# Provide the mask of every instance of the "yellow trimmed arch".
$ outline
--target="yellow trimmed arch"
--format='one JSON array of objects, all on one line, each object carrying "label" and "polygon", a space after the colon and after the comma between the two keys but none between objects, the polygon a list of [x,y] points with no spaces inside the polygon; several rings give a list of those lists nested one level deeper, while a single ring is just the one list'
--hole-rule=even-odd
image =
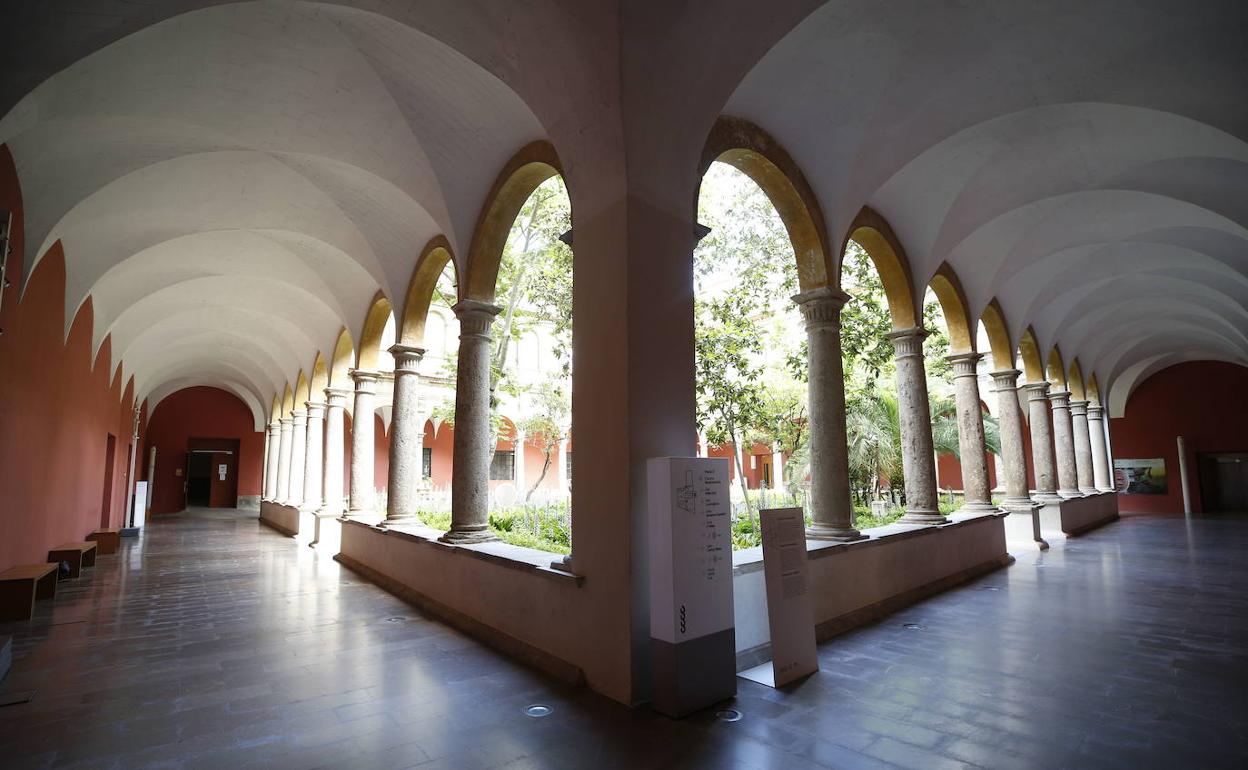
[{"label": "yellow trimmed arch", "polygon": [[1096,374],[1092,373],[1087,379],[1086,396],[1090,403],[1096,405],[1101,405],[1101,401],[1099,385],[1097,379]]},{"label": "yellow trimmed arch", "polygon": [[1086,390],[1080,364],[1076,357],[1069,366],[1068,375],[1068,388],[1071,393],[1072,400],[1081,401],[1086,400]]},{"label": "yellow trimmed arch", "polygon": [[562,166],[553,146],[548,141],[535,141],[521,149],[506,165],[493,186],[475,228],[467,268],[467,287],[460,286],[460,299],[471,299],[491,303],[495,295],[498,273],[504,248],[514,222],[522,207],[537,187],[555,175],[562,175]]},{"label": "yellow trimmed arch", "polygon": [[390,301],[379,291],[375,296],[370,306],[365,322],[361,338],[356,365],[359,369],[369,371],[376,370],[378,366],[381,341],[387,324],[393,312]]},{"label": "yellow trimmed arch", "polygon": [[950,353],[957,354],[976,352],[976,337],[974,320],[970,315],[964,290],[956,274],[950,265],[942,262],[929,284],[939,303],[945,319],[950,342]]},{"label": "yellow trimmed arch", "polygon": [[1067,380],[1064,363],[1058,346],[1054,345],[1050,350],[1047,359],[1047,377],[1049,381],[1056,389],[1067,390]]},{"label": "yellow trimmed arch", "polygon": [[309,399],[309,382],[303,370],[300,370],[297,377],[295,386],[292,395],[292,409],[304,409],[304,405]]},{"label": "yellow trimmed arch", "polygon": [[993,298],[983,312],[981,318],[989,343],[995,369],[1000,370],[1014,369],[1015,364],[1014,346],[1011,341],[1003,312],[997,299]]},{"label": "yellow trimmed arch", "polygon": [[[841,250],[841,260],[849,240],[855,241],[866,251],[879,275],[884,288],[894,329],[901,330],[921,326],[921,314],[917,303],[907,259],[904,250],[886,220],[870,208],[864,208],[856,217],[849,230],[849,234]],[[840,275],[839,262],[835,274]]]},{"label": "yellow trimmed arch", "polygon": [[271,403],[270,422],[280,419],[282,407],[282,401],[279,394],[275,394]]},{"label": "yellow trimmed arch", "polygon": [[320,403],[325,400],[324,390],[329,386],[329,370],[323,354],[319,350],[313,364],[311,377],[309,383],[308,402]]},{"label": "yellow trimmed arch", "polygon": [[425,247],[417,261],[410,280],[404,303],[402,319],[398,331],[398,340],[405,345],[423,347],[423,338],[428,313],[437,284],[448,263],[456,273],[455,281],[458,290],[461,284],[449,243],[445,237],[440,235],[433,238]]},{"label": "yellow trimmed arch", "polygon": [[284,393],[282,398],[280,415],[282,419],[290,418],[294,401],[291,387],[288,382],[285,387]]},{"label": "yellow trimmed arch", "polygon": [[1046,380],[1044,363],[1034,331],[1030,326],[1020,336],[1019,351],[1027,383],[1038,383]]},{"label": "yellow trimmed arch", "polygon": [[349,331],[343,328],[340,332],[333,351],[328,373],[328,387],[343,388],[349,387],[349,373],[355,358],[353,343]]},{"label": "yellow trimmed arch", "polygon": [[840,263],[832,259],[824,219],[816,197],[797,165],[780,144],[762,129],[749,121],[729,116],[721,116],[712,128],[700,160],[699,180],[705,175],[712,162],[719,161],[732,166],[745,174],[761,188],[778,213],[785,227],[794,252],[800,289],[805,291],[829,285],[828,275],[835,275]]}]

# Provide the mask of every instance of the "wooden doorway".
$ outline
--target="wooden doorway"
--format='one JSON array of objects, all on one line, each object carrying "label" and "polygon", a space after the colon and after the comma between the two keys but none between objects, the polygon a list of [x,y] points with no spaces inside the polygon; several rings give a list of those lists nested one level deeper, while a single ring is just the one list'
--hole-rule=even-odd
[{"label": "wooden doorway", "polygon": [[239,453],[240,440],[236,439],[193,438],[188,441],[186,480],[186,507],[237,508]]},{"label": "wooden doorway", "polygon": [[100,528],[109,528],[111,521],[115,461],[116,445],[116,437],[110,433],[107,437],[103,487],[100,518]]},{"label": "wooden doorway", "polygon": [[1230,512],[1248,512],[1248,453],[1198,453],[1197,459],[1200,477],[1202,509],[1207,513]]}]

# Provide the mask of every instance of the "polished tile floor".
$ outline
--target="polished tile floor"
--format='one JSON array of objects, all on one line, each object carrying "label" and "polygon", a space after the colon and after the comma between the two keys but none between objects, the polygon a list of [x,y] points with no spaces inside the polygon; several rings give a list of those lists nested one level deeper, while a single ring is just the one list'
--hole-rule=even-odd
[{"label": "polished tile floor", "polygon": [[[254,517],[218,511],[161,519],[81,581],[63,585],[55,603],[29,623],[0,625],[0,634],[14,634],[15,663],[0,692],[36,690],[32,702],[0,708],[0,768],[530,768],[761,767],[1210,768],[1248,765],[1248,519],[1129,519],[1041,554],[1021,554],[1017,564],[820,647],[821,672],[786,693],[739,679],[740,722],[722,722],[709,713],[678,722],[558,687],[407,606],[324,557],[262,527]],[[537,702],[553,709],[545,718],[527,717],[524,708]]]}]

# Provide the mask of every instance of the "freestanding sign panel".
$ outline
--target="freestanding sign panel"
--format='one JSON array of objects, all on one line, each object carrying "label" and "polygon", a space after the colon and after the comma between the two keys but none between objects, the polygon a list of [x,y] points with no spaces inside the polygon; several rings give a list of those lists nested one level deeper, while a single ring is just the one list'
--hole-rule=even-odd
[{"label": "freestanding sign panel", "polygon": [[670,716],[682,716],[735,695],[735,632],[733,618],[731,525],[727,458],[655,458],[648,461],[649,544],[650,548],[650,609],[653,674],[652,702],[655,709]]},{"label": "freestanding sign panel", "polygon": [[761,534],[772,657],[772,686],[779,687],[818,671],[818,667],[812,598],[809,589],[809,574],[803,512],[801,508],[760,510]]}]

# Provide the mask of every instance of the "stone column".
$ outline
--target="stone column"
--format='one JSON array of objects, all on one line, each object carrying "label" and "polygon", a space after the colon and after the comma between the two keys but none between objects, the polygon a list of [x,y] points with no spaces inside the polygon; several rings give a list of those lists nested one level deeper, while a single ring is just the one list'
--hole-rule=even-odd
[{"label": "stone column", "polygon": [[706,435],[700,433],[698,436],[698,457],[709,457],[709,447],[707,441]]},{"label": "stone column", "polygon": [[1088,408],[1089,402],[1085,400],[1070,401],[1070,403],[1077,485],[1079,491],[1084,494],[1096,494],[1096,489],[1093,477],[1092,459],[1088,415]]},{"label": "stone column", "polygon": [[784,458],[782,449],[779,445],[773,446],[772,459],[772,488],[781,493],[786,491],[783,473],[784,469]]},{"label": "stone column", "polygon": [[524,448],[527,437],[525,432],[517,428],[513,444],[514,448],[514,459],[513,468],[517,502],[522,502],[524,495],[527,490],[527,471],[524,453]]},{"label": "stone column", "polygon": [[280,430],[276,501],[284,506],[288,497],[290,476],[289,472],[292,449],[291,439],[292,427],[292,420],[289,416],[280,419]]},{"label": "stone column", "polygon": [[1071,498],[1080,496],[1078,485],[1069,401],[1070,391],[1051,391],[1048,396],[1052,410],[1054,445],[1056,457],[1058,484],[1058,495],[1064,498]]},{"label": "stone column", "polygon": [[792,299],[799,307],[804,318],[808,344],[808,425],[810,433],[810,462],[812,523],[807,532],[809,539],[849,541],[864,537],[853,525],[853,511],[851,506],[847,447],[846,412],[840,334],[840,311],[849,296],[828,286],[795,295]]},{"label": "stone column", "polygon": [[1048,382],[1039,382],[1023,385],[1028,397],[1028,411],[1036,485],[1035,499],[1040,502],[1053,502],[1062,499],[1056,492],[1056,481],[1055,462],[1052,441],[1050,411],[1047,394],[1050,386]]},{"label": "stone column", "polygon": [[268,447],[265,486],[265,499],[273,502],[277,499],[280,445],[280,423],[276,418],[268,425],[267,442]]},{"label": "stone column", "polygon": [[901,520],[908,523],[939,524],[948,521],[939,511],[937,497],[935,459],[931,427],[930,409],[923,356],[922,343],[928,333],[921,326],[892,332],[887,336],[894,343],[900,426],[901,430],[903,469],[907,509]]},{"label": "stone column", "polygon": [[374,396],[378,375],[373,372],[357,370],[350,373],[355,384],[353,415],[352,456],[350,472],[350,485],[349,516],[360,516],[372,512],[375,494],[374,441]]},{"label": "stone column", "polygon": [[493,439],[490,423],[491,377],[490,354],[491,343],[490,328],[501,307],[475,300],[462,300],[452,307],[460,323],[460,342],[457,370],[453,470],[452,475],[452,527],[441,539],[453,543],[471,543],[495,540],[488,527],[490,443]]},{"label": "stone column", "polygon": [[563,494],[568,491],[567,462],[567,439],[561,439],[558,443],[557,466],[557,473],[558,487]]},{"label": "stone column", "polygon": [[325,392],[327,402],[324,453],[323,486],[323,502],[319,514],[338,517],[343,514],[344,484],[345,408],[350,391],[343,389],[327,388]]},{"label": "stone column", "polygon": [[306,450],[304,468],[304,487],[302,507],[309,511],[317,511],[322,507],[323,482],[323,453],[325,404],[318,401],[308,401],[305,405],[307,409]]},{"label": "stone column", "polygon": [[1002,506],[1008,510],[1030,510],[1034,504],[1029,495],[1026,472],[1025,444],[1017,391],[1017,380],[1021,372],[1015,369],[992,372],[994,388],[998,401],[998,421],[1001,445],[1001,457],[1003,462],[1005,495]]},{"label": "stone column", "polygon": [[1090,404],[1088,408],[1088,417],[1094,480],[1095,488],[1099,491],[1112,491],[1113,487],[1109,466],[1103,423],[1104,408],[1096,404]]},{"label": "stone column", "polygon": [[995,510],[991,500],[986,444],[978,382],[977,366],[984,356],[979,353],[971,352],[947,357],[953,366],[959,442],[960,461],[964,499],[963,509],[970,511],[984,511]]},{"label": "stone column", "polygon": [[292,507],[299,508],[302,503],[305,479],[304,474],[304,463],[306,458],[307,414],[303,409],[294,409],[292,413],[292,431],[289,490],[285,503]]},{"label": "stone column", "polygon": [[422,348],[397,344],[388,349],[395,361],[392,413],[390,435],[390,450],[386,523],[393,524],[414,521],[417,508],[416,494],[421,477],[423,440],[423,417],[419,411],[419,366],[425,352]]}]

